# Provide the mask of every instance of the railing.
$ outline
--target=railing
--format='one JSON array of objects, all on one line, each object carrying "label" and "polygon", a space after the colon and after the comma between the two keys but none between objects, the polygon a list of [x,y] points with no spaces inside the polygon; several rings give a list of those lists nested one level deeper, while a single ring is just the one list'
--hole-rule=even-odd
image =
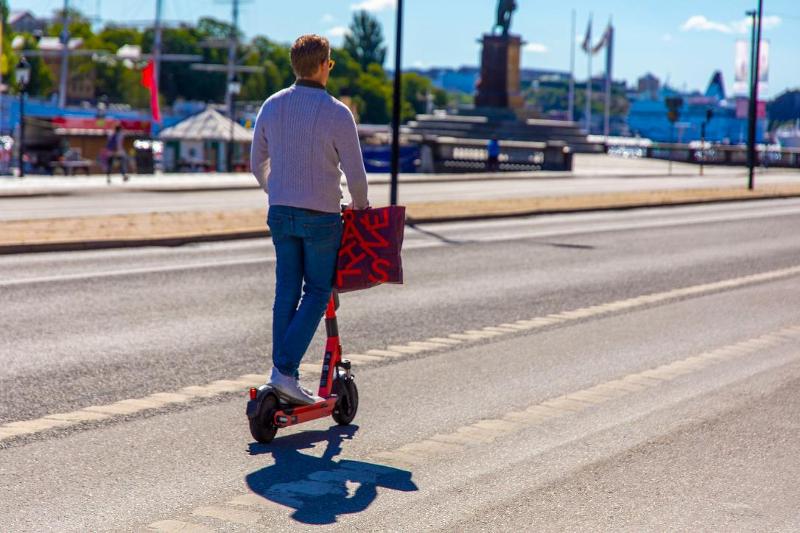
[{"label": "railing", "polygon": [[418,140],[414,139],[421,146],[419,172],[428,173],[450,173],[495,171],[504,172],[545,170],[566,171],[572,170],[572,153],[568,146],[562,141],[535,142],[507,141],[500,141],[500,154],[496,168],[490,165],[487,146],[489,140],[463,139],[448,137],[425,137]]},{"label": "railing", "polygon": [[[668,143],[654,143],[644,146],[631,147],[625,146],[616,146],[610,143],[608,149],[609,153],[623,151],[635,156],[690,163],[737,166],[743,166],[747,164],[747,147],[739,145],[719,145],[706,142],[703,146],[699,143],[686,144]],[[800,168],[800,149],[790,148],[783,148],[778,146],[760,145],[756,149],[757,165],[761,166],[785,168]]]}]

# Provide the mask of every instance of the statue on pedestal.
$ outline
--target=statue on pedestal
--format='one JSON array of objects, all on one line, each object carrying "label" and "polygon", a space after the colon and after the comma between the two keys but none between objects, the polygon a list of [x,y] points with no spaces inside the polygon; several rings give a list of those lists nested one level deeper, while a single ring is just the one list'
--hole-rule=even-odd
[{"label": "statue on pedestal", "polygon": [[502,29],[502,35],[506,37],[509,33],[513,13],[517,8],[517,4],[515,0],[499,0],[497,12],[497,20],[492,30],[492,35],[497,28]]},{"label": "statue on pedestal", "polygon": [[480,42],[482,43],[481,62],[481,72],[477,88],[475,103],[476,107],[510,111],[524,107],[524,103],[520,88],[520,54],[523,43],[520,36],[509,34],[513,14],[518,6],[516,0],[499,0],[497,7],[497,20],[490,33],[484,35]]}]

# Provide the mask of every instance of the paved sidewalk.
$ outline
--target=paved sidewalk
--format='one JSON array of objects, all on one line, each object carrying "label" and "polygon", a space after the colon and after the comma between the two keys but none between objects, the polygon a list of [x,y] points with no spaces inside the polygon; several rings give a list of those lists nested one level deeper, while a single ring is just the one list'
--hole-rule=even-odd
[{"label": "paved sidewalk", "polygon": [[[252,238],[268,235],[265,225],[266,208],[254,209],[232,209],[221,211],[178,211],[5,221],[0,223],[0,253],[17,253],[47,251],[93,249],[163,245],[179,245],[184,243]],[[785,185],[763,185],[753,192],[741,187],[734,188],[658,190],[560,196],[545,196],[505,199],[461,200],[413,203],[406,206],[409,223],[423,223],[590,211],[779,198],[800,197],[800,183]]]},{"label": "paved sidewalk", "polygon": [[[258,185],[250,173],[170,173],[151,175],[131,175],[130,180],[123,183],[121,177],[117,175],[112,177],[112,185],[107,185],[105,175],[75,176],[28,176],[23,179],[0,175],[0,198],[71,195],[102,190],[119,190],[163,192],[247,189],[257,189]],[[699,167],[693,164],[673,163],[672,173],[668,175],[668,162],[648,159],[629,159],[601,154],[575,154],[573,172],[538,171],[530,172],[440,174],[402,174],[399,179],[403,183],[425,183],[525,179],[544,179],[626,177],[634,178],[649,177],[655,178],[668,176],[689,178],[699,176]],[[742,177],[747,173],[744,167],[717,166],[706,166],[703,175],[713,177]],[[781,176],[800,175],[797,169],[758,169],[759,175]],[[369,184],[385,184],[389,182],[389,174],[368,174]]]}]

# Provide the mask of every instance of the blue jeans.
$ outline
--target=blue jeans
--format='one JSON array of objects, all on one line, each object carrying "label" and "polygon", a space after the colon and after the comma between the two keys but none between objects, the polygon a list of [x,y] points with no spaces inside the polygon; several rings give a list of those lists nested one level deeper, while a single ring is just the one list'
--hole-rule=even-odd
[{"label": "blue jeans", "polygon": [[322,213],[286,206],[270,206],[268,214],[268,222],[276,252],[276,291],[273,309],[272,351],[273,365],[284,375],[297,375],[299,365],[318,327],[331,295],[343,227],[341,215]]}]

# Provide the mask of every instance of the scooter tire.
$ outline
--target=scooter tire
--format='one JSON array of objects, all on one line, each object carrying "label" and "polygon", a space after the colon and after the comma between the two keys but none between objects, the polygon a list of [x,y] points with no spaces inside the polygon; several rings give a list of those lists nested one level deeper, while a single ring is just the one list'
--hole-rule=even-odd
[{"label": "scooter tire", "polygon": [[273,422],[274,413],[278,406],[278,400],[274,394],[268,394],[264,399],[255,417],[249,419],[249,426],[252,437],[258,442],[264,444],[270,443],[274,438],[278,429]]},{"label": "scooter tire", "polygon": [[334,384],[334,390],[338,398],[332,414],[333,419],[340,425],[347,425],[351,424],[357,413],[359,400],[357,387],[353,379],[337,378]]}]

